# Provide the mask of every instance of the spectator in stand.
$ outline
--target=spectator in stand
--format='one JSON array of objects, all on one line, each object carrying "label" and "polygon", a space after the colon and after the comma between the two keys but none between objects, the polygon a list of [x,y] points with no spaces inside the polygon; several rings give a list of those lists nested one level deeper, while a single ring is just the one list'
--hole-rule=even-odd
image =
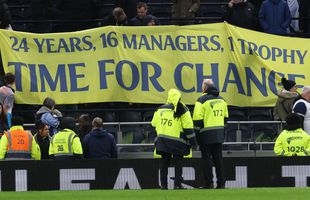
[{"label": "spectator in stand", "polygon": [[47,125],[43,123],[37,122],[36,125],[37,129],[37,133],[34,136],[34,138],[36,142],[39,146],[41,154],[41,159],[49,159],[49,149],[51,138],[49,134],[49,129],[48,125]]},{"label": "spectator in stand", "polygon": [[150,18],[152,19],[155,25],[158,25],[159,23],[156,17],[149,14],[148,13],[148,8],[147,4],[143,2],[139,2],[137,5],[137,16],[131,19],[129,23],[133,26],[148,26],[149,22],[150,22]]},{"label": "spectator in stand", "polygon": [[100,159],[117,158],[117,149],[115,140],[112,134],[110,134],[107,130],[103,129],[103,121],[101,118],[97,117],[93,119],[92,123],[93,129],[90,133],[86,135],[83,141],[83,148],[84,156],[85,158],[94,159]]},{"label": "spectator in stand", "polygon": [[15,84],[15,75],[11,73],[6,73],[4,79],[4,86],[0,87],[0,104],[1,102],[3,106],[3,110],[5,114],[7,122],[7,127],[9,128],[11,127],[12,109],[13,111],[14,101],[14,94],[15,90],[13,88]]},{"label": "spectator in stand", "polygon": [[278,121],[285,121],[286,116],[292,112],[293,105],[297,96],[298,96],[296,83],[295,82],[291,80],[287,80],[287,79],[283,77],[281,80],[283,87],[282,89],[278,91],[278,98],[275,106],[274,109],[273,116],[274,114],[274,119]]},{"label": "spectator in stand", "polygon": [[79,128],[78,129],[78,135],[81,141],[83,141],[84,137],[90,132],[92,128],[91,124],[91,120],[88,114],[82,114],[78,119]]},{"label": "spectator in stand", "polygon": [[233,25],[253,30],[257,30],[257,14],[255,6],[251,3],[246,0],[231,0],[228,4],[227,8],[225,13],[224,20]]},{"label": "spectator in stand", "polygon": [[5,0],[0,0],[0,28],[3,29],[12,30],[12,25],[11,27],[12,22],[11,15],[9,10],[8,5],[7,5]]},{"label": "spectator in stand", "polygon": [[7,129],[7,124],[6,119],[3,108],[2,104],[0,102],[0,139],[4,133]]},{"label": "spectator in stand", "polygon": [[43,105],[36,113],[36,122],[39,122],[47,125],[51,128],[49,130],[50,136],[52,136],[57,133],[57,127],[58,127],[60,122],[59,120],[62,116],[61,112],[55,108],[56,103],[55,100],[49,97],[48,97],[44,99]]},{"label": "spectator in stand", "polygon": [[260,24],[265,32],[267,33],[281,35],[285,35],[288,33],[288,29],[291,22],[291,15],[287,2],[283,0],[265,0],[262,4],[260,8],[259,14],[259,18]]},{"label": "spectator in stand", "polygon": [[114,8],[111,15],[107,16],[103,19],[103,26],[110,26],[108,25],[117,26],[127,26],[128,24],[128,19],[126,14],[122,8],[121,7],[117,7],[115,8]]},{"label": "spectator in stand", "polygon": [[[128,18],[130,19],[136,16],[137,12],[136,14],[136,8],[139,1],[137,0],[116,0],[115,3],[116,6],[119,7],[123,8],[125,13],[126,13]],[[140,2],[146,2],[147,4],[148,0],[140,0]]]},{"label": "spectator in stand", "polygon": [[27,131],[24,130],[23,125],[23,119],[19,117],[13,117],[12,120],[12,126],[2,137],[0,141],[0,159],[11,160],[22,160],[27,159],[25,160],[31,159],[40,160],[41,155],[40,154],[40,150],[38,146],[31,133]]},{"label": "spectator in stand", "polygon": [[155,26],[159,24],[156,24],[156,20],[154,16],[146,16],[145,18],[145,22],[147,26]]},{"label": "spectator in stand", "polygon": [[192,24],[194,20],[190,19],[186,20],[186,18],[194,18],[196,15],[199,9],[200,5],[200,0],[172,0],[173,5],[172,6],[172,18],[184,18],[179,21],[175,22],[179,25],[185,25]]},{"label": "spectator in stand", "polygon": [[96,18],[95,11],[95,1],[93,0],[55,0],[54,5],[53,12],[55,15],[56,19],[61,20],[75,20],[78,22],[62,23],[57,25],[53,27],[53,32],[62,32],[77,31],[91,28],[96,27],[96,22],[91,23],[93,22],[87,21],[83,22],[80,20],[91,20]]},{"label": "spectator in stand", "polygon": [[292,112],[297,114],[302,118],[303,124],[303,128],[310,136],[310,86],[304,86],[302,90],[302,91],[301,95],[296,98],[296,101],[293,106],[293,110]]},{"label": "spectator in stand", "polygon": [[81,143],[79,138],[75,132],[75,119],[71,117],[64,117],[61,121],[59,127],[60,127],[60,131],[52,137],[49,149],[49,153],[50,157],[55,159],[58,160],[79,159],[83,159],[83,152]]},{"label": "spectator in stand", "polygon": [[290,113],[286,118],[286,129],[282,131],[276,140],[274,147],[274,152],[279,156],[309,156],[310,154],[310,137],[302,128],[302,121],[299,115],[295,113]]},{"label": "spectator in stand", "polygon": [[[299,4],[298,0],[287,0],[288,5],[291,15],[292,18],[299,18]],[[290,31],[293,32],[298,32],[299,30],[299,19],[292,19],[290,25]]]}]

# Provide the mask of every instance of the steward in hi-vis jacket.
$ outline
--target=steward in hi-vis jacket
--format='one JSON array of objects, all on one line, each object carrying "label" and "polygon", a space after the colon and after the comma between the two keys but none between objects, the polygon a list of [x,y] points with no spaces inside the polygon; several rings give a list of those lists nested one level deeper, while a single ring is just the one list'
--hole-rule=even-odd
[{"label": "steward in hi-vis jacket", "polygon": [[303,123],[302,119],[299,115],[295,113],[290,113],[286,118],[286,125],[285,130],[282,131],[276,140],[274,148],[275,155],[276,154],[280,156],[309,156],[310,152],[310,136],[301,128]]},{"label": "steward in hi-vis jacket", "polygon": [[174,189],[182,189],[181,183],[182,179],[182,161],[184,156],[189,154],[191,145],[196,147],[196,140],[194,131],[193,126],[193,122],[188,108],[180,100],[181,94],[178,90],[174,89],[169,89],[168,95],[167,104],[160,106],[154,114],[152,121],[152,126],[155,127],[157,135],[155,142],[156,153],[161,155],[160,175],[161,185],[161,189],[167,189],[167,182],[168,168],[172,159],[174,160],[175,166],[175,176]]},{"label": "steward in hi-vis jacket", "polygon": [[214,163],[216,169],[217,183],[217,188],[225,188],[225,180],[223,172],[222,145],[224,141],[224,129],[226,120],[228,117],[228,109],[227,104],[223,98],[219,95],[219,91],[213,85],[213,81],[210,79],[205,79],[203,83],[203,95],[199,97],[195,104],[193,116],[194,123],[196,131],[196,135],[198,143],[200,147],[201,152],[204,166],[204,172],[205,184],[204,188],[214,188],[213,179],[212,167]]}]

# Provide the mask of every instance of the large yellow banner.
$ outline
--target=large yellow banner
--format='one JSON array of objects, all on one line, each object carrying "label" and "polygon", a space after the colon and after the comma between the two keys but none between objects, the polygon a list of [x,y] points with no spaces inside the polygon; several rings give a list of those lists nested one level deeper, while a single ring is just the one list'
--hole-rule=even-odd
[{"label": "large yellow banner", "polygon": [[5,72],[13,72],[16,76],[16,102],[26,104],[42,104],[44,98],[48,96],[54,98],[58,104],[69,104],[99,102],[108,102],[165,103],[169,88],[176,88],[182,92],[182,100],[187,104],[194,104],[196,100],[201,94],[201,83],[204,78],[212,78],[220,92],[229,105],[242,106],[271,106],[275,104],[277,90],[281,88],[281,77],[285,77],[296,82],[298,86],[309,85],[310,69],[310,39],[285,37],[261,33],[240,28],[224,23],[203,25],[183,26],[128,27],[105,27],[76,32],[53,34],[35,34],[2,30],[0,32],[0,41],[1,54]]}]

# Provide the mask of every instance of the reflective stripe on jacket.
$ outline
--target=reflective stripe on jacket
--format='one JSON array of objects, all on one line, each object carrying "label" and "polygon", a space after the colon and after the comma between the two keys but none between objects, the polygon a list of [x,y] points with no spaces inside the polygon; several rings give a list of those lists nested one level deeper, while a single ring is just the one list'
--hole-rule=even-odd
[{"label": "reflective stripe on jacket", "polygon": [[224,134],[225,118],[228,118],[228,109],[227,104],[223,98],[219,96],[216,88],[210,87],[208,93],[204,94],[196,101],[194,109],[193,118],[197,135],[197,139],[199,144],[207,144],[224,143]]},{"label": "reflective stripe on jacket", "polygon": [[7,151],[5,160],[6,159],[31,159],[32,142],[33,138],[32,134],[29,133],[29,132],[22,130],[10,130],[4,134],[6,135],[6,136],[8,140]]},{"label": "reflective stripe on jacket", "polygon": [[[53,136],[51,140],[49,151],[49,155],[53,155],[56,157],[61,157],[67,156],[69,157],[74,155],[75,154],[83,154],[81,143],[78,137],[75,132],[69,129],[64,129]],[[79,140],[75,142],[75,140]]]},{"label": "reflective stripe on jacket", "polygon": [[298,129],[289,131],[287,130],[283,130],[276,140],[274,148],[275,155],[276,154],[280,156],[309,156],[310,154],[310,137],[305,131],[300,128]]}]

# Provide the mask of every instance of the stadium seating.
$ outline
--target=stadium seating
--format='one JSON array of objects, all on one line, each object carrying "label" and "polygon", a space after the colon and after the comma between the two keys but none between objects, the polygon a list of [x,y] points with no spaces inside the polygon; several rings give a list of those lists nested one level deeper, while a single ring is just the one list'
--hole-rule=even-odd
[{"label": "stadium seating", "polygon": [[[271,123],[266,123],[262,124],[251,124],[250,126],[252,138],[252,140],[259,141],[273,141],[274,138],[277,132],[277,127],[275,124]],[[255,109],[251,109],[249,113],[249,121],[273,121],[273,118],[271,113],[271,109],[257,109],[253,108]]]}]

